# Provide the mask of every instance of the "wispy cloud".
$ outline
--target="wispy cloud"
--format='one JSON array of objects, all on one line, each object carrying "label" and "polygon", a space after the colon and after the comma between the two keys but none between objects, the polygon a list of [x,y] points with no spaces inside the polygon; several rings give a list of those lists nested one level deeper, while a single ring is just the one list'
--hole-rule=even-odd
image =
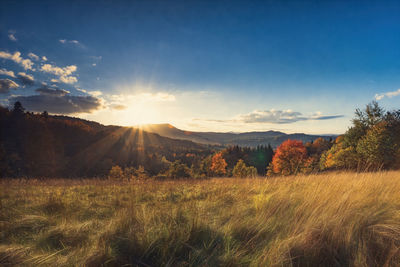
[{"label": "wispy cloud", "polygon": [[323,115],[319,112],[316,113],[310,116],[304,116],[302,113],[290,110],[276,110],[273,109],[269,110],[256,110],[250,113],[242,115],[239,115],[239,120],[245,123],[274,123],[278,124],[293,123],[298,121],[311,120],[322,120],[333,119],[343,117],[343,115],[339,115],[327,116]]},{"label": "wispy cloud", "polygon": [[21,65],[24,69],[29,70],[33,70],[33,67],[34,63],[29,59],[25,59],[21,57],[21,53],[17,51],[18,52],[14,52],[14,54],[8,53],[9,52],[0,51],[0,58],[11,60]]},{"label": "wispy cloud", "polygon": [[5,94],[10,92],[10,89],[15,89],[19,87],[19,85],[13,81],[9,79],[0,79],[0,93]]},{"label": "wispy cloud", "polygon": [[87,93],[87,90],[80,88],[76,87],[75,89],[78,91],[82,92],[83,93]]},{"label": "wispy cloud", "polygon": [[36,89],[35,91],[42,95],[53,96],[64,96],[70,93],[69,91],[62,89],[57,88],[53,86],[54,87],[44,84],[43,83],[41,87]]},{"label": "wispy cloud", "polygon": [[97,97],[102,95],[103,93],[100,91],[85,91],[86,93],[92,96]]},{"label": "wispy cloud", "polygon": [[60,76],[59,79],[51,79],[52,82],[70,84],[76,83],[77,82],[77,78],[73,76]]},{"label": "wispy cloud", "polygon": [[16,32],[13,30],[9,30],[9,35],[8,33],[9,40],[16,42],[17,40],[16,36],[15,35]]},{"label": "wispy cloud", "polygon": [[17,41],[17,39],[13,33],[10,33],[8,36],[11,41]]},{"label": "wispy cloud", "polygon": [[19,81],[24,85],[32,86],[35,82],[34,77],[31,75],[27,74],[23,72],[19,72],[17,76]]},{"label": "wispy cloud", "polygon": [[194,119],[196,120],[213,122],[222,123],[228,122],[233,123],[243,123],[247,124],[252,123],[258,123],[281,124],[287,124],[294,123],[299,121],[320,120],[327,120],[339,118],[343,117],[343,115],[323,115],[320,111],[308,116],[304,115],[300,112],[293,111],[289,109],[287,110],[278,110],[272,109],[270,110],[255,110],[252,112],[245,114],[241,114],[232,119],[225,120],[205,119]]},{"label": "wispy cloud", "polygon": [[70,44],[75,45],[82,48],[86,47],[82,44],[82,43],[77,40],[70,40],[64,39],[60,39],[59,42],[63,44]]},{"label": "wispy cloud", "polygon": [[380,100],[386,97],[389,98],[390,98],[400,95],[400,89],[397,89],[399,90],[384,93],[376,94],[375,97],[376,100]]},{"label": "wispy cloud", "polygon": [[39,59],[39,56],[38,56],[35,54],[31,52],[27,55],[30,57],[30,58],[36,61],[40,60]]},{"label": "wispy cloud", "polygon": [[119,111],[127,109],[127,106],[126,105],[118,104],[113,104],[109,106],[111,109],[117,110]]},{"label": "wispy cloud", "polygon": [[15,78],[15,75],[13,71],[9,71],[5,69],[0,69],[0,75],[4,75]]}]

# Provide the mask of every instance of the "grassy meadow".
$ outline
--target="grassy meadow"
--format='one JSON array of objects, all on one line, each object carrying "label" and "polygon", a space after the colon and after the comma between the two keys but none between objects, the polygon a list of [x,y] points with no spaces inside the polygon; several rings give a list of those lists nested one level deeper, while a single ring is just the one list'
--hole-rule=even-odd
[{"label": "grassy meadow", "polygon": [[0,266],[215,266],[400,266],[400,172],[360,173],[330,173],[306,176],[251,179],[218,178],[206,180],[152,181],[118,182],[99,180],[4,180],[0,182]]}]

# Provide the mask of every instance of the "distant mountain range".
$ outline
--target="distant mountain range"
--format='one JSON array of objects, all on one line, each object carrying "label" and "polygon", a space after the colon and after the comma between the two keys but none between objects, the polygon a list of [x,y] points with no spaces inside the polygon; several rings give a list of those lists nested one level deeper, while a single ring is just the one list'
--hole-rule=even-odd
[{"label": "distant mountain range", "polygon": [[197,132],[181,130],[169,124],[147,124],[140,127],[145,131],[158,134],[162,136],[174,139],[188,140],[196,143],[218,145],[235,145],[253,147],[260,145],[270,145],[275,148],[288,139],[294,139],[306,142],[312,141],[320,137],[328,140],[331,138],[336,138],[338,135],[310,135],[302,133],[287,134],[282,132],[276,131],[255,132],[235,133],[204,132]]}]

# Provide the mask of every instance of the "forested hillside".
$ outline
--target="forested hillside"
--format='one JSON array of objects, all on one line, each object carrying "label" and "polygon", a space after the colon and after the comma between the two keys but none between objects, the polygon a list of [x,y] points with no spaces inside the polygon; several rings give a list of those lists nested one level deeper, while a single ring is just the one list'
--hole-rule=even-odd
[{"label": "forested hillside", "polygon": [[162,169],[168,167],[168,162],[179,160],[190,166],[196,159],[204,157],[212,152],[211,147],[194,143],[189,141],[178,140],[162,137],[157,134],[145,132],[138,129],[114,126],[104,126],[97,123],[64,116],[50,116],[46,113],[36,114],[24,111],[22,106],[16,105],[12,111],[5,108],[0,108],[0,176],[4,177],[17,176],[56,177],[93,176],[107,174],[111,167],[115,165],[136,167],[141,166],[152,175],[159,173]]}]

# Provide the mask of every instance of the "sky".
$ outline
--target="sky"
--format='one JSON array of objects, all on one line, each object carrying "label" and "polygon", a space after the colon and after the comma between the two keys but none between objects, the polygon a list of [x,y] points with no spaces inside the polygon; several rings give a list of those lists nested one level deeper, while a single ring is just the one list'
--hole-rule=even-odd
[{"label": "sky", "polygon": [[17,1],[1,0],[0,5],[0,105],[11,107],[15,101],[20,101],[27,110],[38,112],[47,111],[51,114],[63,114],[96,121],[108,125],[132,126],[149,123],[169,123],[184,130],[232,132],[279,130],[289,133],[301,132],[316,134],[342,134],[349,127],[356,108],[362,108],[374,99],[387,109],[399,109],[400,103],[400,2],[380,1],[132,1]]}]

